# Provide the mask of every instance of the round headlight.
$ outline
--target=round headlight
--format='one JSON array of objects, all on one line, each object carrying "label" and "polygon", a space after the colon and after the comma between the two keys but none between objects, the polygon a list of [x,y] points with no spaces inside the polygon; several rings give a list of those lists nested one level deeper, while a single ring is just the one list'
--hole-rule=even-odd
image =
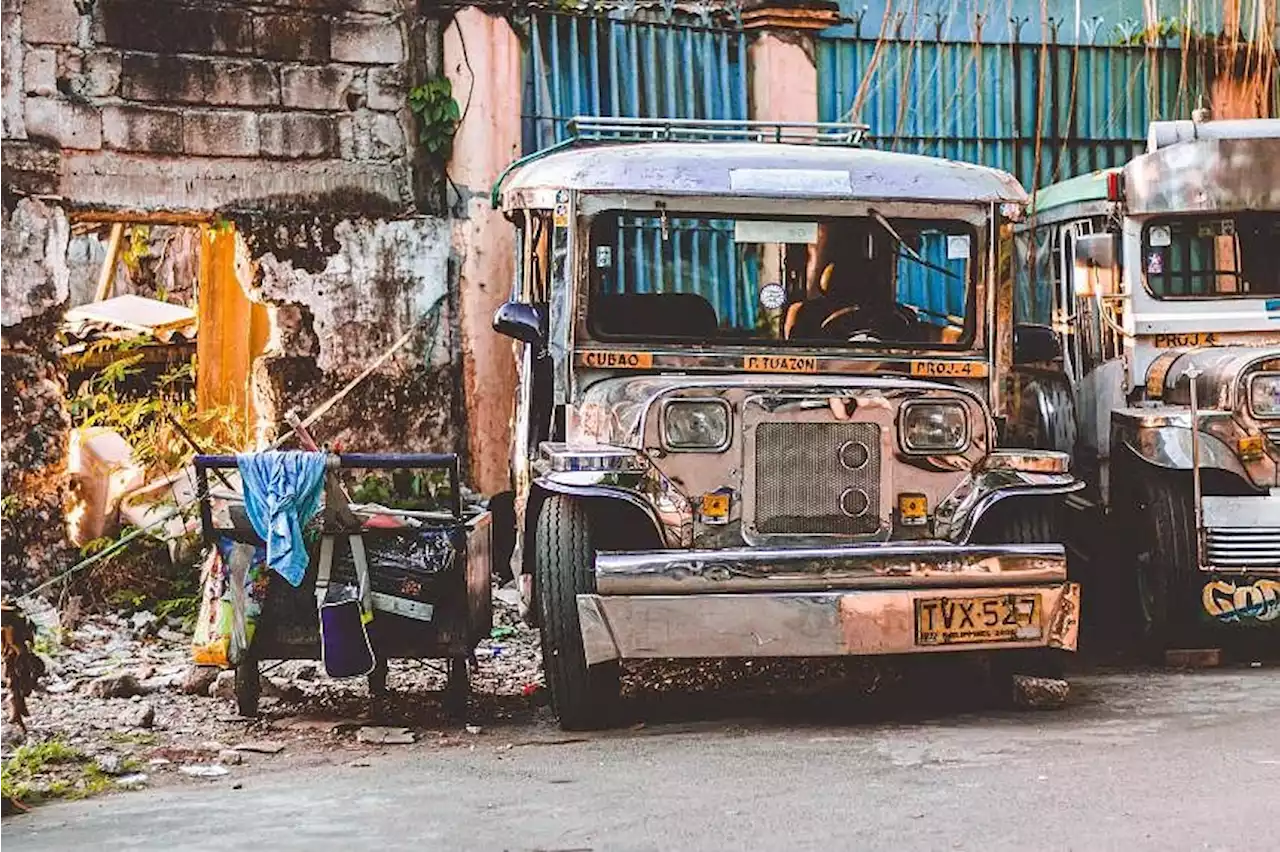
[{"label": "round headlight", "polygon": [[909,453],[921,454],[930,453],[959,452],[966,448],[969,442],[969,423],[965,407],[961,403],[947,402],[915,402],[904,405],[901,417],[901,439],[903,448]]},{"label": "round headlight", "polygon": [[1249,398],[1250,410],[1255,417],[1262,418],[1271,418],[1280,417],[1280,374],[1259,374],[1252,377],[1249,384]]},{"label": "round headlight", "polygon": [[668,403],[663,410],[662,423],[664,445],[668,450],[683,451],[718,451],[727,448],[729,443],[730,408],[725,400],[675,400]]}]

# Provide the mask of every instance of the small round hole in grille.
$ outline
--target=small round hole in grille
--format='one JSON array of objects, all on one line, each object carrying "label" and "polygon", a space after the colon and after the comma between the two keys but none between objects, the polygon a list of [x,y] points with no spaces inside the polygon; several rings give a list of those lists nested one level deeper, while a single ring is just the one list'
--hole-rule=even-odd
[{"label": "small round hole in grille", "polygon": [[851,440],[840,445],[838,453],[840,463],[846,470],[853,471],[859,470],[866,464],[870,457],[870,451],[861,441]]},{"label": "small round hole in grille", "polygon": [[841,494],[840,501],[841,511],[850,518],[858,518],[865,514],[870,505],[870,499],[867,493],[861,489],[855,488],[848,488]]}]

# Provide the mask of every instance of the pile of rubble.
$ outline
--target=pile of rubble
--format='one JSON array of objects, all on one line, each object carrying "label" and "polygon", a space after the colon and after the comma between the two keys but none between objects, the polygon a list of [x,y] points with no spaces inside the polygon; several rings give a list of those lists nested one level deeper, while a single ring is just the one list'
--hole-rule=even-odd
[{"label": "pile of rubble", "polygon": [[520,623],[510,594],[501,591],[494,601],[494,631],[477,649],[472,698],[465,720],[446,717],[441,702],[446,672],[439,661],[392,660],[388,696],[372,700],[363,679],[337,681],[326,678],[318,661],[263,662],[261,714],[251,720],[236,715],[233,672],[190,665],[190,639],[179,620],[142,611],[129,615],[95,615],[67,628],[58,628],[58,613],[51,608],[29,613],[39,625],[37,647],[48,669],[39,691],[30,697],[25,737],[15,725],[5,727],[4,758],[9,761],[22,743],[57,743],[79,758],[52,766],[34,788],[35,794],[67,795],[68,777],[83,790],[86,765],[92,778],[111,778],[111,787],[134,788],[174,780],[231,776],[257,763],[315,759],[319,753],[426,740],[444,745],[467,741],[486,729],[530,720],[545,702],[537,632]]}]

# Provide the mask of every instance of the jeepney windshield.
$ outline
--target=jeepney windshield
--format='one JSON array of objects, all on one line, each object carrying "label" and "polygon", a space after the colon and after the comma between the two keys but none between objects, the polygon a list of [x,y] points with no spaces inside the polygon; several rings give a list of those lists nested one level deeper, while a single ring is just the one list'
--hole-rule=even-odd
[{"label": "jeepney windshield", "polygon": [[762,218],[655,213],[605,212],[592,220],[588,328],[597,339],[635,339],[757,345],[962,347],[972,339],[975,326],[973,289],[978,248],[975,229],[963,221],[889,218],[875,212],[859,217]]},{"label": "jeepney windshield", "polygon": [[1277,242],[1280,238],[1280,215],[1273,213],[1250,213],[1231,216],[1220,215],[1155,219],[1144,226],[1142,237],[1142,268],[1149,291],[1157,298],[1213,298],[1280,295],[1280,265],[1277,261]]}]

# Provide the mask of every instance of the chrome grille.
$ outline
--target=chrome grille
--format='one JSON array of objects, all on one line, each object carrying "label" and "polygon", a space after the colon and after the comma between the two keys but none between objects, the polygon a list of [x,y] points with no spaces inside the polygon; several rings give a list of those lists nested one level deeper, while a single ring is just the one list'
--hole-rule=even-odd
[{"label": "chrome grille", "polygon": [[1280,448],[1280,426],[1270,426],[1272,427],[1267,427],[1262,430],[1264,434],[1272,444],[1279,448]]},{"label": "chrome grille", "polygon": [[1210,566],[1217,568],[1280,568],[1280,527],[1211,527],[1206,530],[1206,555]]},{"label": "chrome grille", "polygon": [[765,535],[810,534],[857,535],[875,532],[880,526],[880,426],[869,423],[760,423],[755,432],[755,531]]}]

